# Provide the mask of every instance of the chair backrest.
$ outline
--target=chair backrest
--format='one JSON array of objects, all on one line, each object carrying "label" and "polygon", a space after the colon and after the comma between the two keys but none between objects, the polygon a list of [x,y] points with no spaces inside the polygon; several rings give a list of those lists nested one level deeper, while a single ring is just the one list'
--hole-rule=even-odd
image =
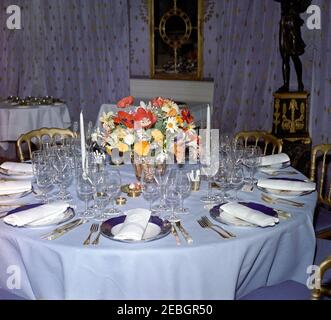
[{"label": "chair backrest", "polygon": [[21,162],[25,161],[25,160],[22,148],[23,143],[27,143],[30,160],[32,156],[32,143],[36,144],[40,148],[42,144],[44,138],[47,137],[50,143],[54,143],[57,137],[63,138],[67,137],[74,138],[75,134],[69,129],[53,128],[43,128],[31,131],[20,136],[20,137],[17,141],[17,146],[19,158]]},{"label": "chair backrest", "polygon": [[312,151],[310,174],[310,179],[315,182],[316,182],[318,191],[319,201],[321,203],[331,206],[331,186],[330,179],[331,181],[330,171],[328,167],[331,162],[331,144],[321,144],[315,146]]},{"label": "chair backrest", "polygon": [[315,284],[320,284],[320,287],[318,287],[312,290],[312,300],[319,300],[321,297],[326,296],[331,296],[331,288],[330,283],[323,283],[323,280],[325,273],[331,269],[331,256],[329,256],[320,264],[319,269],[319,273],[317,273],[317,277],[315,281]]},{"label": "chair backrest", "polygon": [[273,135],[265,131],[244,131],[238,133],[235,138],[235,142],[242,140],[243,140],[245,147],[248,145],[252,145],[261,146],[264,155],[270,154],[281,153],[283,147],[283,143],[282,139],[279,139]]}]

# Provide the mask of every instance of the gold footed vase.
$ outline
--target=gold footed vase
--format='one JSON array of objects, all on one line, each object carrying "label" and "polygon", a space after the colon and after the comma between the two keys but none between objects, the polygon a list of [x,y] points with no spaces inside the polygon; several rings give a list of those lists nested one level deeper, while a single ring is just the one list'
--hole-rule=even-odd
[{"label": "gold footed vase", "polygon": [[136,177],[139,182],[141,182],[141,179],[143,175],[144,177],[144,182],[154,181],[155,170],[156,171],[166,172],[166,163],[154,163],[156,162],[149,160],[151,159],[139,159],[139,161],[133,162],[133,164],[135,172]]}]

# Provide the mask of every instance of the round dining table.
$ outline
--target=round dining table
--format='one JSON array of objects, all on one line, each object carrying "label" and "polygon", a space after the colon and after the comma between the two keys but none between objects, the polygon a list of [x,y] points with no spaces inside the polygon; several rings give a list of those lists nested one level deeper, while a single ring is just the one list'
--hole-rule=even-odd
[{"label": "round dining table", "polygon": [[59,103],[51,105],[24,105],[12,104],[6,101],[0,102],[0,147],[6,150],[8,147],[8,142],[17,141],[21,134],[44,127],[68,128],[71,124],[71,120],[67,105],[63,103]]},{"label": "round dining table", "polygon": [[[61,299],[160,300],[230,300],[237,299],[262,286],[274,285],[286,280],[294,280],[305,284],[308,278],[307,269],[313,263],[315,248],[315,236],[313,226],[313,215],[317,199],[316,191],[304,196],[293,198],[305,204],[301,208],[280,204],[266,204],[261,199],[261,191],[256,188],[251,192],[240,191],[238,195],[241,200],[252,201],[286,211],[289,215],[273,227],[243,227],[222,225],[237,237],[225,239],[211,229],[203,229],[197,222],[200,217],[209,215],[210,208],[199,200],[207,192],[207,183],[202,181],[200,190],[191,194],[183,204],[191,210],[189,214],[181,216],[183,225],[193,239],[192,245],[187,243],[179,232],[182,245],[177,245],[173,234],[151,242],[126,243],[117,241],[101,236],[99,246],[84,246],[83,243],[88,235],[93,220],[80,226],[57,239],[52,241],[40,239],[42,235],[53,230],[55,227],[33,228],[18,228],[7,225],[0,219],[0,288],[8,290],[13,287],[12,292],[26,299]],[[123,212],[129,209],[148,208],[148,204],[142,196],[138,198],[128,198],[126,205],[119,207]],[[135,181],[133,166],[125,165],[116,168],[120,170],[123,184]],[[70,189],[74,199],[75,209],[77,216],[84,205],[77,197],[74,183]],[[36,203],[33,195],[15,201],[21,203]],[[290,177],[305,178],[300,173]],[[262,177],[266,177],[263,173],[257,173]]]}]

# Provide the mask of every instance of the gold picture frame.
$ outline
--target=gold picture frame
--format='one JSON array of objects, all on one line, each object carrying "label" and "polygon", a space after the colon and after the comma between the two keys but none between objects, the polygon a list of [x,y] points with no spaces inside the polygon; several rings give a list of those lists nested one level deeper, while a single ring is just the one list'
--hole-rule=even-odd
[{"label": "gold picture frame", "polygon": [[[189,0],[168,0],[168,2],[173,2],[173,6],[168,8],[166,12],[158,12],[155,15],[155,5],[162,2],[164,6],[164,0],[148,0],[149,16],[150,46],[150,64],[151,68],[150,75],[152,79],[185,80],[201,80],[203,71],[203,50],[204,0],[195,0],[196,10],[197,16],[193,18],[197,25],[191,22],[190,14],[186,13],[180,6],[185,1],[191,5],[195,1]],[[168,70],[162,70],[166,69],[156,65],[156,60],[158,60],[158,54],[156,41],[162,42],[163,46],[168,46],[169,51],[174,50],[173,61]],[[180,56],[180,52],[186,42],[190,42],[190,46],[194,46],[197,52],[194,52],[194,58],[187,63],[188,67],[184,69],[177,68],[177,66],[185,65],[185,62],[178,63],[178,61],[182,61],[186,59],[184,55]],[[172,19],[181,19],[181,22],[184,27],[180,36],[173,38],[167,33],[167,24]]]}]

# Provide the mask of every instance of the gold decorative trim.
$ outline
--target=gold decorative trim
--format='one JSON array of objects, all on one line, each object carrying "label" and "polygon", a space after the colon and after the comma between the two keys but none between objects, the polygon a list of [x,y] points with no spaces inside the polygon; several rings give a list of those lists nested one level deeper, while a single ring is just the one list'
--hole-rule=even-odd
[{"label": "gold decorative trim", "polygon": [[280,100],[289,99],[306,99],[310,96],[309,92],[296,92],[298,93],[292,92],[294,93],[274,93],[273,95],[275,99],[282,99]]},{"label": "gold decorative trim", "polygon": [[281,106],[280,103],[280,99],[276,99],[275,104],[274,120],[275,130],[275,134],[279,133],[278,132],[278,127],[281,123],[280,118],[281,115],[280,110]]}]

